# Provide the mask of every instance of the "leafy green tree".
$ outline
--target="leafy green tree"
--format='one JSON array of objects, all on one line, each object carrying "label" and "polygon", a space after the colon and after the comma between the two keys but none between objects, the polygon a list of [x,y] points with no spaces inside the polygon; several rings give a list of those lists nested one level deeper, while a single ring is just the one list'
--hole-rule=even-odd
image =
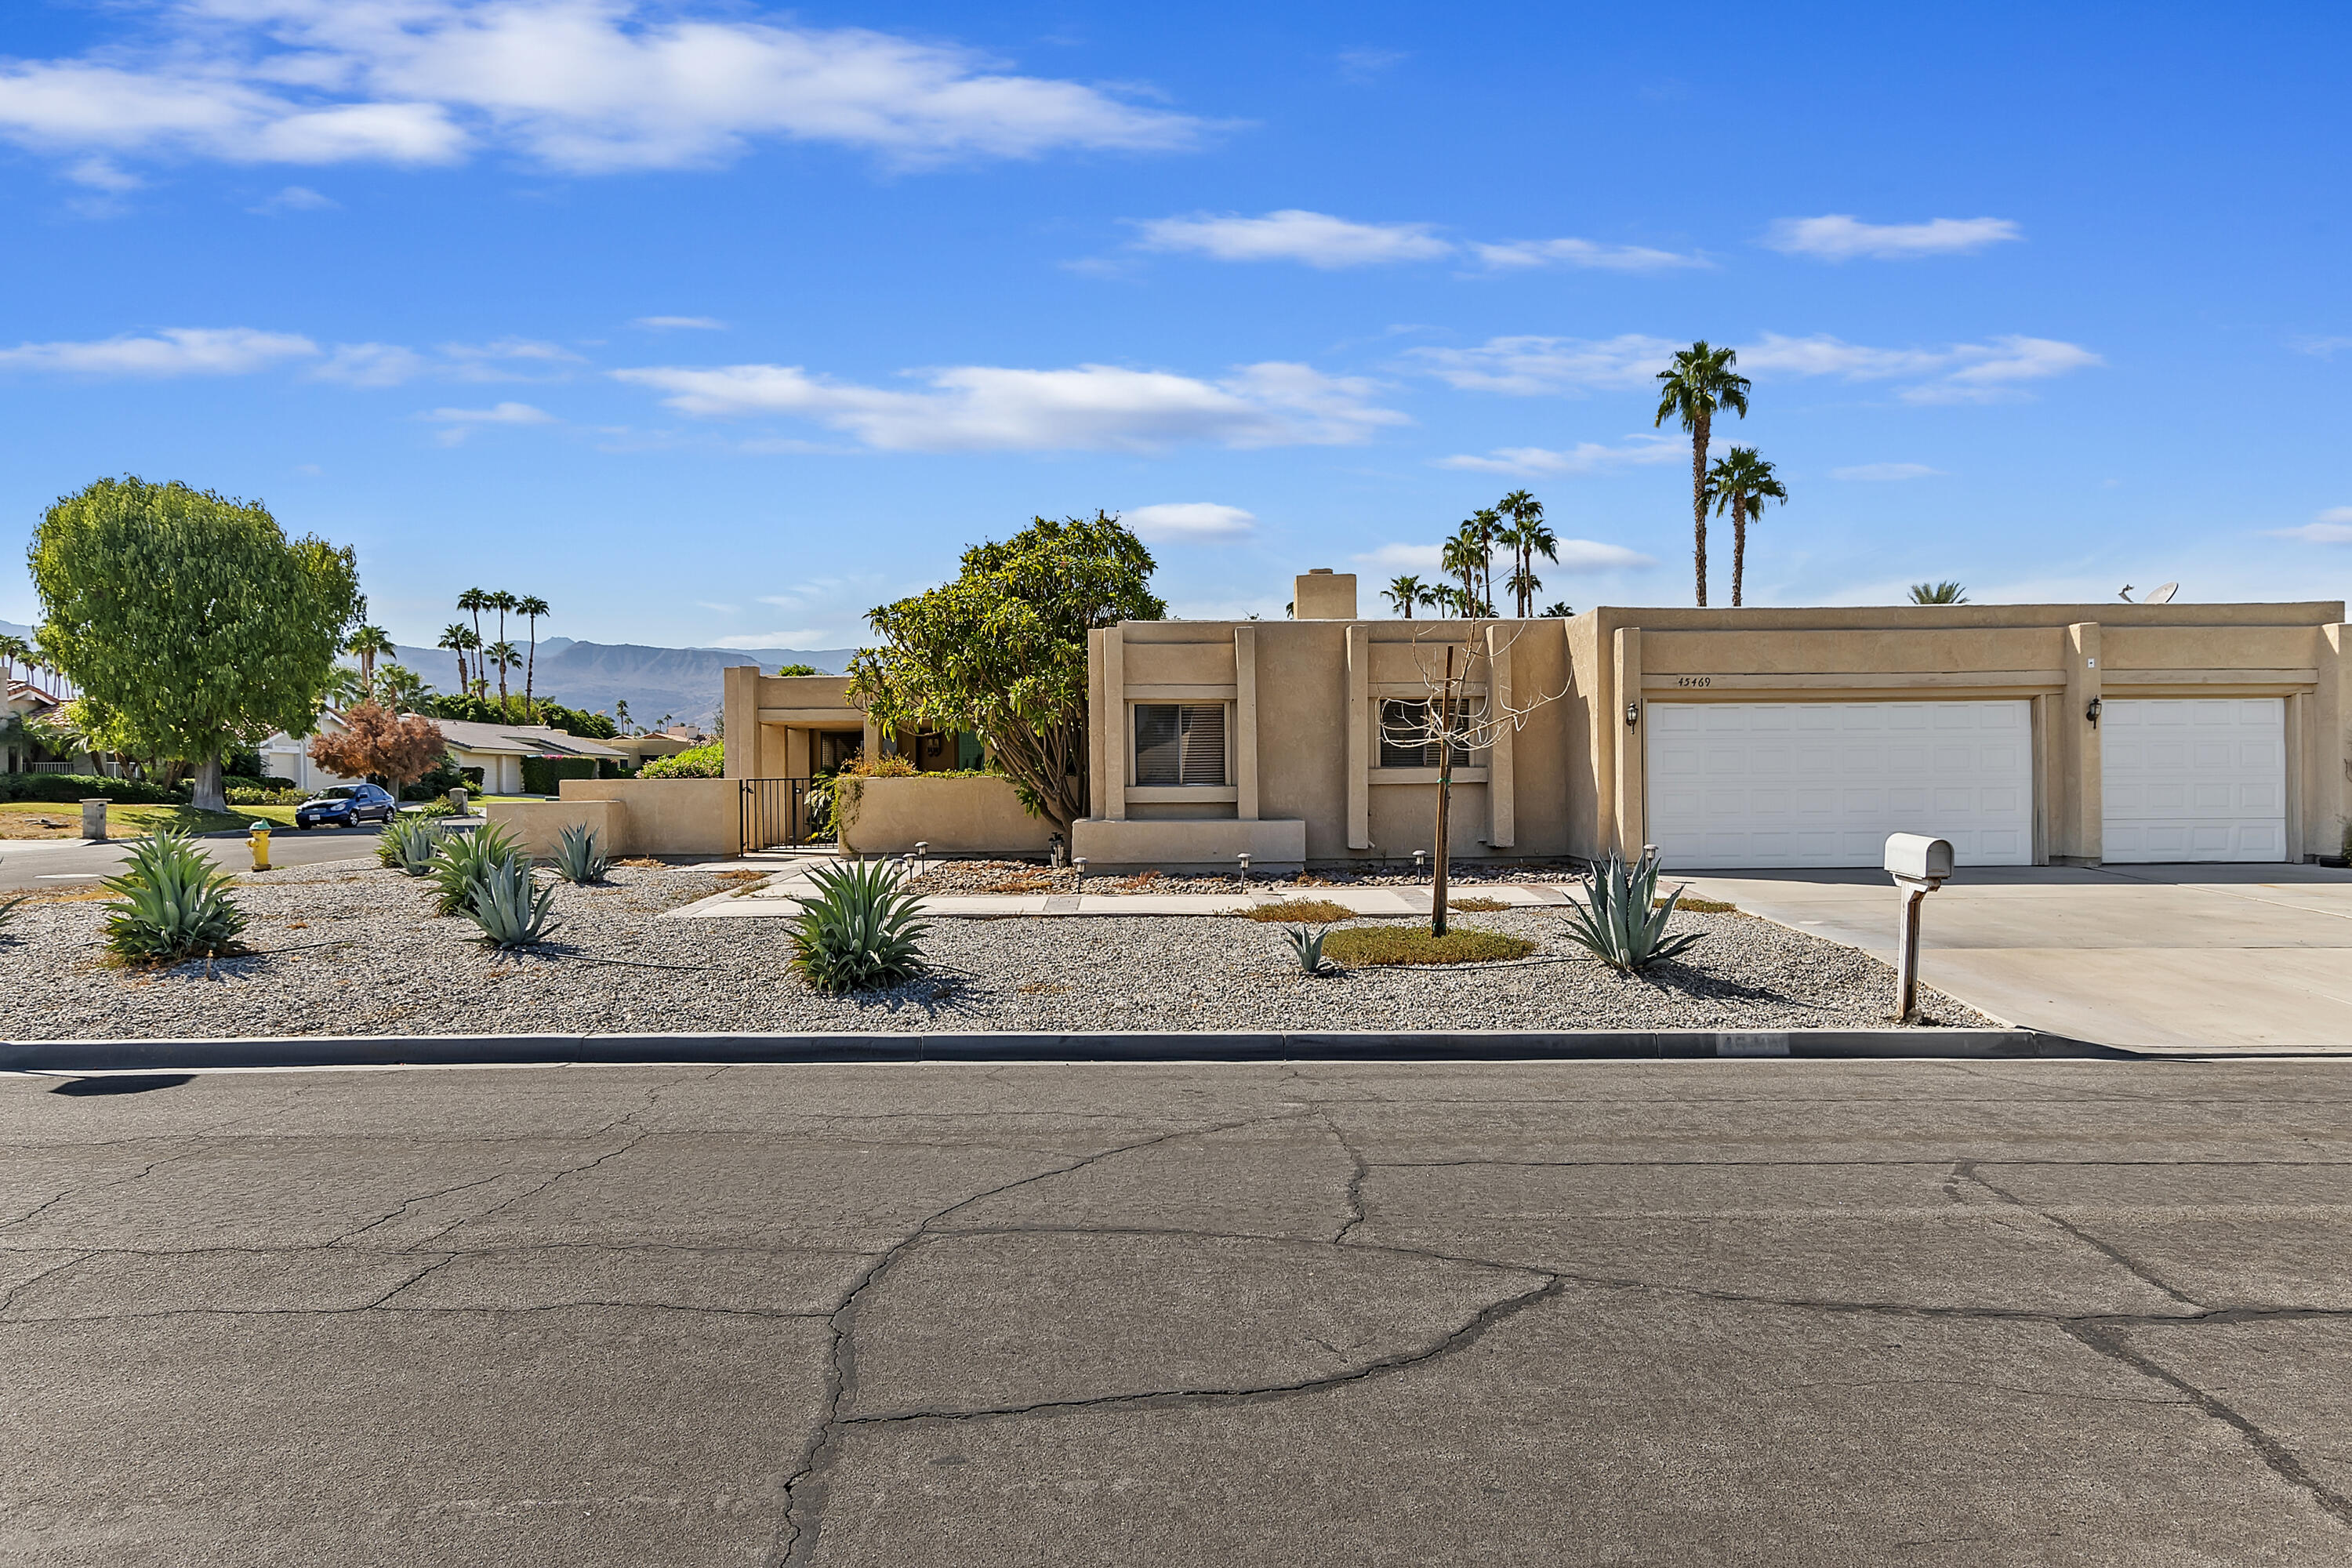
[{"label": "leafy green tree", "polygon": [[1742,605],[1746,529],[1751,517],[1759,517],[1764,501],[1774,500],[1785,505],[1789,498],[1786,489],[1777,478],[1771,462],[1761,459],[1756,448],[1734,446],[1708,472],[1708,491],[1714,510],[1718,515],[1727,509],[1731,512],[1735,531],[1734,570],[1732,586],[1734,608]]},{"label": "leafy green tree", "polygon": [[1164,619],[1167,606],[1148,587],[1156,563],[1141,542],[1112,515],[1099,512],[1093,519],[1037,520],[1010,540],[976,545],[964,553],[959,577],[942,586],[868,612],[867,621],[883,642],[852,658],[850,696],[883,728],[981,734],[993,764],[1013,781],[1026,807],[1062,832],[1089,813],[1087,742],[1088,632],[1123,621]]},{"label": "leafy green tree", "polygon": [[1653,426],[1661,426],[1668,416],[1676,416],[1693,440],[1692,475],[1695,537],[1696,604],[1703,608],[1707,601],[1706,521],[1708,501],[1706,458],[1713,418],[1717,412],[1731,411],[1745,418],[1751,383],[1736,374],[1737,352],[1728,347],[1714,348],[1703,340],[1676,353],[1669,369],[1657,374],[1662,396]]},{"label": "leafy green tree", "polygon": [[1958,605],[1968,603],[1966,588],[1956,580],[1916,584],[1909,588],[1910,601],[1916,605]]},{"label": "leafy green tree", "polygon": [[197,768],[194,805],[225,811],[220,761],[224,751],[277,730],[307,731],[360,605],[354,553],[309,535],[290,542],[265,506],[186,487],[127,479],[100,480],[48,509],[28,552],[29,569],[47,616],[39,634],[44,658],[81,687],[115,749],[188,760]]},{"label": "leafy green tree", "polygon": [[814,667],[805,663],[793,663],[781,666],[774,673],[778,678],[815,676],[823,673]]}]

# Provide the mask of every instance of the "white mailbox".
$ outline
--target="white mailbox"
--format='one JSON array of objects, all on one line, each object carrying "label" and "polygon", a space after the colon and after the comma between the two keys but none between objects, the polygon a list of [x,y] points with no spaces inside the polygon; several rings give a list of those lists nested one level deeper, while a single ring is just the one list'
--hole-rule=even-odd
[{"label": "white mailbox", "polygon": [[1914,834],[1895,834],[1886,838],[1884,868],[1896,879],[1939,883],[1951,876],[1955,863],[1952,845],[1946,839]]}]

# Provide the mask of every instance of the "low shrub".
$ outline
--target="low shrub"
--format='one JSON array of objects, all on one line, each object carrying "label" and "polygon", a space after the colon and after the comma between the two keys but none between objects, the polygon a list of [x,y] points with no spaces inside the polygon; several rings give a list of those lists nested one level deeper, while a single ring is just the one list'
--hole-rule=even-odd
[{"label": "low shrub", "polygon": [[816,892],[805,900],[791,933],[795,953],[791,964],[818,991],[833,994],[894,986],[922,974],[929,969],[918,944],[929,927],[921,917],[920,900],[898,888],[891,864],[874,860],[818,868],[810,877]]},{"label": "low shrub", "polygon": [[225,798],[229,805],[298,805],[309,798],[308,793],[299,789],[241,785],[225,790]]},{"label": "low shrub", "polygon": [[679,778],[712,778],[724,776],[724,741],[715,742],[647,763],[640,771],[638,776],[646,779]]},{"label": "low shrub", "polygon": [[856,759],[843,768],[842,773],[859,777],[903,777],[915,775],[918,771],[910,761],[902,755],[891,754],[870,759]]},{"label": "low shrub", "polygon": [[1654,908],[1663,905],[1689,912],[1703,913],[1738,913],[1736,904],[1724,900],[1693,897],[1684,894],[1672,900],[1654,900]]},{"label": "low shrub", "polygon": [[1518,937],[1487,931],[1455,930],[1440,938],[1423,927],[1370,926],[1349,928],[1329,933],[1324,951],[1329,957],[1347,966],[1463,964],[1523,958],[1536,951],[1537,943]]},{"label": "low shrub", "polygon": [[561,782],[565,779],[591,779],[599,776],[597,760],[591,758],[566,758],[559,759],[526,757],[521,760],[522,789],[524,794],[559,795]]},{"label": "low shrub", "polygon": [[1595,868],[1585,879],[1586,902],[1570,906],[1570,937],[1603,962],[1623,973],[1633,973],[1651,963],[1674,957],[1701,940],[1701,933],[1687,932],[1669,938],[1664,933],[1681,890],[1662,899],[1655,896],[1660,863],[1655,851],[1646,851],[1631,868],[1613,850],[1606,865]]},{"label": "low shrub", "polygon": [[552,891],[535,883],[527,862],[518,856],[488,863],[474,887],[471,900],[465,910],[479,926],[487,942],[504,952],[536,945],[554,931]]},{"label": "low shrub", "polygon": [[1503,900],[1484,897],[1471,897],[1459,899],[1448,898],[1449,911],[1472,913],[1501,912],[1514,907]]},{"label": "low shrub", "polygon": [[169,964],[194,957],[216,957],[231,951],[247,920],[226,893],[232,879],[198,849],[193,838],[175,831],[163,831],[133,846],[122,872],[100,884],[120,900],[108,906],[105,939],[107,946],[121,957]]},{"label": "low shrub", "polygon": [[1256,905],[1244,912],[1243,918],[1253,921],[1285,923],[1297,922],[1331,923],[1351,919],[1354,912],[1328,900],[1287,900],[1281,901]]},{"label": "low shrub", "polygon": [[103,797],[118,805],[176,805],[186,800],[184,792],[138,780],[92,775],[48,773],[0,774],[0,801],[70,805],[85,798]]},{"label": "low shrub", "polygon": [[611,858],[604,853],[598,833],[585,825],[574,824],[562,829],[551,862],[559,876],[574,885],[593,883],[601,880],[612,863]]}]

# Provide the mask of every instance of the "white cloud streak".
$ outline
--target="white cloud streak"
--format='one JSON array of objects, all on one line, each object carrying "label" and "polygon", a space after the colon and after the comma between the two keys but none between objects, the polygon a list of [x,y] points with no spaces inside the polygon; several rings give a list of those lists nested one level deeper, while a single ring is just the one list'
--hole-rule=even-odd
[{"label": "white cloud streak", "polygon": [[2272,536],[2314,543],[2333,544],[2352,544],[2352,507],[2338,507],[2323,510],[2314,522],[2289,529],[2273,531]]},{"label": "white cloud streak", "polygon": [[[2066,342],[2013,334],[1937,348],[1885,348],[1851,343],[1823,333],[1800,338],[1768,332],[1738,349],[1738,369],[1760,378],[1824,376],[1851,381],[1902,380],[1913,382],[1897,395],[1912,403],[1990,402],[2025,396],[2020,384],[2054,377],[2105,363],[2092,351]],[[1663,338],[1629,334],[1601,341],[1527,335],[1494,338],[1474,348],[1423,348],[1412,352],[1417,364],[1456,388],[1534,396],[1650,386],[1681,344]]]},{"label": "white cloud streak", "polygon": [[1053,371],[967,365],[919,373],[926,390],[908,391],[834,381],[790,365],[746,364],[715,368],[652,367],[614,371],[615,378],[664,393],[667,405],[700,418],[782,414],[849,434],[870,448],[906,451],[1152,450],[1198,441],[1239,448],[1360,443],[1381,426],[1407,423],[1405,416],[1371,404],[1377,389],[1368,380],[1326,376],[1304,364],[1272,362],[1244,366],[1215,383],[1168,373],[1093,364]]},{"label": "white cloud streak", "polygon": [[1858,258],[1906,259],[1976,251],[1999,243],[2022,240],[2022,234],[2015,221],[1989,217],[1967,219],[1939,218],[1918,224],[1877,225],[1864,222],[1851,215],[1829,215],[1808,218],[1783,218],[1772,225],[1762,243],[1782,253],[1839,262]]},{"label": "white cloud streak", "polygon": [[1417,223],[1365,224],[1305,210],[1285,209],[1256,217],[1201,215],[1141,222],[1138,245],[1144,249],[1192,252],[1226,261],[1292,260],[1323,269],[1438,258],[1454,253],[1453,244],[1433,235],[1431,225]]},{"label": "white cloud streak", "polygon": [[438,408],[418,416],[422,419],[444,423],[516,425],[543,425],[556,422],[554,416],[534,406],[518,402],[505,401],[487,409]]},{"label": "white cloud streak", "polygon": [[173,377],[189,375],[234,375],[249,374],[290,361],[315,356],[320,352],[311,340],[302,335],[243,329],[173,328],[144,334],[124,334],[99,342],[28,343],[0,351],[0,370],[18,370],[104,376]]},{"label": "white cloud streak", "polygon": [[1460,455],[1436,459],[1436,467],[1525,477],[1560,477],[1607,472],[1623,468],[1688,459],[1689,443],[1677,437],[1643,433],[1629,437],[1618,447],[1585,441],[1565,450],[1529,447],[1500,448],[1482,456]]},{"label": "white cloud streak", "polygon": [[683,316],[657,316],[635,318],[630,324],[637,328],[655,331],[683,330],[721,331],[726,329],[726,323],[715,318]]},{"label": "white cloud streak", "polygon": [[1411,351],[1415,361],[1455,389],[1488,391],[1523,395],[1647,386],[1680,345],[1668,339],[1625,333],[1605,341],[1528,335],[1498,337],[1470,349],[1431,347]]},{"label": "white cloud streak", "polygon": [[1255,530],[1255,515],[1241,508],[1209,502],[1153,504],[1132,509],[1123,513],[1120,520],[1141,538],[1151,542],[1224,542],[1245,537]]},{"label": "white cloud streak", "polygon": [[[1570,572],[1593,572],[1645,568],[1657,564],[1654,558],[1626,547],[1585,539],[1562,539],[1557,544],[1558,563],[1543,562],[1538,565],[1557,565]],[[1443,573],[1443,546],[1400,543],[1389,543],[1353,557],[1357,564],[1382,571]]]},{"label": "white cloud streak", "polygon": [[1486,266],[1496,270],[1517,270],[1547,267],[1559,267],[1632,272],[1648,272],[1713,266],[1703,258],[1638,246],[1609,245],[1580,238],[1564,237],[1552,239],[1515,241],[1497,244],[1474,244],[1470,248]]},{"label": "white cloud streak", "polygon": [[1830,470],[1830,477],[1834,480],[1865,482],[1893,482],[1941,475],[1945,472],[1924,464],[1903,462],[1885,462],[1837,468]]},{"label": "white cloud streak", "polygon": [[1078,82],[1020,75],[972,49],[854,27],[819,28],[730,15],[704,18],[635,0],[184,0],[163,10],[144,46],[113,45],[77,58],[16,61],[0,68],[0,136],[47,152],[202,157],[236,163],[449,164],[494,149],[578,174],[723,163],[764,140],[823,142],[865,150],[902,166],[974,157],[1027,158],[1063,149],[1160,150],[1193,145],[1202,122]]}]

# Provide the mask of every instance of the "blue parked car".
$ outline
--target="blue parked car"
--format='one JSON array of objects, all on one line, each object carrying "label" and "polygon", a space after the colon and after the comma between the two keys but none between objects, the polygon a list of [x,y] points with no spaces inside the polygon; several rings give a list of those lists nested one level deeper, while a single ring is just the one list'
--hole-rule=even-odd
[{"label": "blue parked car", "polygon": [[296,814],[297,827],[305,829],[322,826],[352,826],[371,820],[389,823],[397,813],[395,798],[381,787],[368,784],[333,786],[299,805]]}]

